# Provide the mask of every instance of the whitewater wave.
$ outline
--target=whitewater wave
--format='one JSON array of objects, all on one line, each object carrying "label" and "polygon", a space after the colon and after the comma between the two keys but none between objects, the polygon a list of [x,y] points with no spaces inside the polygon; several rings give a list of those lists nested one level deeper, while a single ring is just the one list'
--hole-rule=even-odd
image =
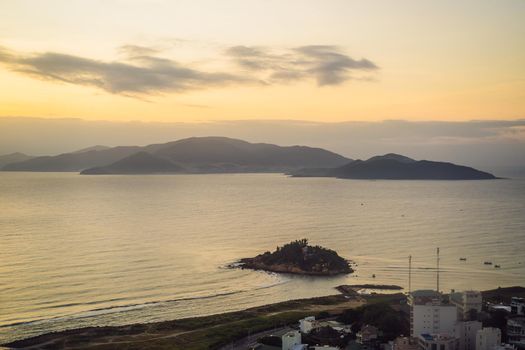
[{"label": "whitewater wave", "polygon": [[[272,273],[273,277],[277,278],[277,280],[267,283],[259,285],[255,287],[241,290],[229,291],[221,292],[207,295],[183,297],[177,298],[143,302],[141,303],[133,303],[122,305],[118,305],[96,308],[65,316],[60,316],[37,319],[33,320],[16,322],[0,325],[0,329],[25,325],[35,325],[50,322],[57,322],[101,316],[102,315],[114,313],[119,313],[153,306],[188,301],[210,299],[222,297],[271,288],[290,282],[290,279],[287,279]],[[63,305],[61,305],[62,307],[70,305],[92,305],[94,302],[88,302],[84,303],[74,303]],[[111,301],[118,300],[116,299],[112,299]]]}]

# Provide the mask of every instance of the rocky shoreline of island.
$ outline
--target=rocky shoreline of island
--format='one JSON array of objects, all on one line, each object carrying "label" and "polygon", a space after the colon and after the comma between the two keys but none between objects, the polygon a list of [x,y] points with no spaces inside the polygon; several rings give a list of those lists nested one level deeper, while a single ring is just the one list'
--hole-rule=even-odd
[{"label": "rocky shoreline of island", "polygon": [[340,256],[333,250],[319,246],[310,246],[307,239],[300,239],[289,243],[279,247],[273,252],[268,251],[251,258],[243,258],[228,266],[232,268],[240,268],[245,269],[260,270],[268,272],[315,276],[332,276],[344,274],[349,274],[354,272],[351,261]]}]

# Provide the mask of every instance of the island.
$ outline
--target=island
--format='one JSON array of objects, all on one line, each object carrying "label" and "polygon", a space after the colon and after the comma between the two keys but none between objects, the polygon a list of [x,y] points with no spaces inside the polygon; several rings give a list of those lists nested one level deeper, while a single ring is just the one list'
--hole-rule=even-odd
[{"label": "island", "polygon": [[271,272],[318,276],[332,276],[342,274],[348,274],[354,271],[350,265],[350,262],[338,255],[335,251],[319,246],[312,246],[308,244],[308,239],[301,239],[289,243],[277,248],[273,253],[268,251],[253,258],[243,258],[231,266],[246,269],[261,270]]},{"label": "island", "polygon": [[469,167],[446,162],[440,162],[424,160],[418,161],[402,155],[390,153],[382,156],[376,156],[364,161],[362,160],[354,160],[343,166],[332,168],[306,168],[288,173],[293,177],[332,177],[342,179],[394,180],[479,180],[498,179],[492,174]]}]

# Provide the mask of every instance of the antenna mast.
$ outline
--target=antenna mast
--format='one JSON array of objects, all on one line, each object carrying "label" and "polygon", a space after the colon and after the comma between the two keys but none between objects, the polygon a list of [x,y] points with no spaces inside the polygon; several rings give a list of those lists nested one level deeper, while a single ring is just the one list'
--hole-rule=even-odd
[{"label": "antenna mast", "polygon": [[439,263],[440,265],[440,259],[439,255],[440,251],[439,246],[437,249],[437,290],[438,294],[440,290],[439,287],[439,276],[440,268]]},{"label": "antenna mast", "polygon": [[409,255],[409,270],[408,281],[409,293],[410,296],[411,292],[411,271],[412,265],[411,260],[412,262],[412,257],[413,256]]}]

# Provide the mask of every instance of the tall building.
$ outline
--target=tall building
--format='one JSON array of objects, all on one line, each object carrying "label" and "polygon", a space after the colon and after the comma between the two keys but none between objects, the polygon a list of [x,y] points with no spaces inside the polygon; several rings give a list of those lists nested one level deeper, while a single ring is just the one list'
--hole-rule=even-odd
[{"label": "tall building", "polygon": [[512,297],[511,300],[511,313],[515,315],[525,315],[525,299],[520,297]]},{"label": "tall building", "polygon": [[441,293],[431,290],[419,290],[411,293],[408,298],[408,302],[410,307],[410,326],[411,336],[416,338],[423,334],[454,334],[455,329],[455,325],[457,321],[457,309],[455,305],[443,302]]},{"label": "tall building", "polygon": [[521,348],[525,346],[525,317],[512,317],[507,320],[507,335],[509,344],[516,345]]},{"label": "tall building", "polygon": [[493,350],[493,348],[501,344],[501,332],[499,328],[487,327],[477,331],[476,338],[476,350]]},{"label": "tall building", "polygon": [[455,327],[455,331],[454,334],[457,339],[458,337],[458,350],[476,350],[477,332],[482,329],[482,323],[478,321],[466,321],[464,322],[458,322]]},{"label": "tall building", "polygon": [[450,303],[457,307],[458,317],[459,320],[470,320],[470,314],[473,310],[477,313],[481,312],[482,308],[482,297],[481,292],[477,291],[470,290],[468,291],[458,292],[450,294]]}]

